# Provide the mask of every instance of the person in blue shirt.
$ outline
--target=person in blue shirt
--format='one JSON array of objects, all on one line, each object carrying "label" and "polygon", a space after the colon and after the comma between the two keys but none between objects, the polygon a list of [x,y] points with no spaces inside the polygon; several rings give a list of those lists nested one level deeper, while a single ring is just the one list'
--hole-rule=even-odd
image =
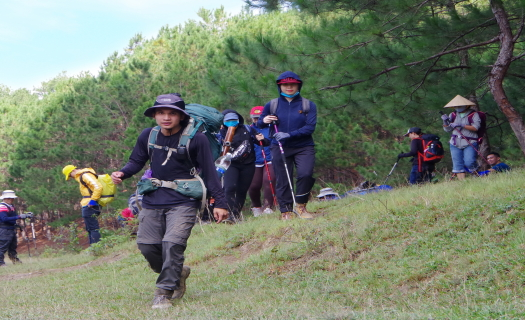
[{"label": "person in blue shirt", "polygon": [[490,152],[487,157],[487,161],[491,167],[489,170],[479,172],[478,171],[479,175],[484,175],[497,172],[504,172],[509,171],[512,169],[507,164],[501,161],[500,154],[496,152]]},{"label": "person in blue shirt", "polygon": [[[269,146],[263,146],[258,142],[254,144],[255,158],[255,172],[248,192],[251,200],[252,210],[254,217],[260,216],[262,214],[272,214],[276,203],[276,199],[274,199],[274,191],[273,189],[276,183],[272,160],[271,151]],[[270,129],[269,127],[259,128],[256,125],[264,108],[263,106],[256,106],[251,109],[250,113],[250,117],[253,123],[250,126],[267,138],[269,137]],[[261,202],[261,189],[263,189],[263,202]]]},{"label": "person in blue shirt", "polygon": [[[302,219],[313,219],[312,214],[307,211],[306,207],[314,182],[313,173],[315,162],[315,153],[313,135],[316,127],[317,117],[317,106],[312,102],[302,97],[300,93],[303,83],[299,76],[293,72],[287,71],[278,76],[276,81],[279,94],[279,98],[272,100],[265,105],[257,124],[259,128],[270,127],[272,138],[271,149],[273,165],[277,181],[276,186],[276,194],[281,214],[281,219],[286,220],[292,218],[295,214]],[[295,195],[292,189],[294,170],[296,170],[296,179]],[[278,143],[282,144],[283,151],[282,153]],[[271,103],[276,100],[276,105]],[[272,110],[272,105],[277,108]],[[296,207],[294,212],[294,203]]]}]

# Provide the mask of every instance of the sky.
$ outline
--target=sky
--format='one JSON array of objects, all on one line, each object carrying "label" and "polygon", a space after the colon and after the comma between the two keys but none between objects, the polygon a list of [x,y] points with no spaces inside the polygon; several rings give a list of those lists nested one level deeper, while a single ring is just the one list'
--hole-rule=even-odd
[{"label": "sky", "polygon": [[2,0],[0,4],[0,85],[4,85],[13,90],[24,88],[31,90],[40,87],[41,83],[51,80],[64,71],[69,76],[75,76],[86,70],[96,75],[104,60],[116,51],[122,54],[130,39],[140,32],[145,39],[155,38],[162,26],[174,27],[189,20],[201,20],[197,15],[198,8],[215,9],[222,5],[229,14],[239,14],[244,6],[244,0],[75,0],[20,0],[12,1]]}]

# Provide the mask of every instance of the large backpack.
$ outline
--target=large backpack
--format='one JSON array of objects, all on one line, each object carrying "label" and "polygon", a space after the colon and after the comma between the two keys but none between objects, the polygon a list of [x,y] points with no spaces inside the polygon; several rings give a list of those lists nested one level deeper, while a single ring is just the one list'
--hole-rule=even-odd
[{"label": "large backpack", "polygon": [[421,136],[421,140],[423,144],[423,152],[421,156],[423,161],[427,163],[436,163],[440,161],[444,158],[444,149],[439,137],[439,136],[432,134],[425,134]]},{"label": "large backpack", "polygon": [[[467,116],[468,118],[469,123],[471,126],[474,121],[473,122],[473,117],[476,113],[479,115],[480,119],[480,126],[477,132],[478,136],[477,141],[479,146],[480,145],[481,145],[484,136],[486,132],[487,124],[486,126],[487,118],[486,113],[481,111],[474,111],[476,112],[472,112]],[[455,121],[457,114],[456,116],[456,111],[451,112],[450,122],[452,123]],[[471,139],[475,140],[474,138]]]},{"label": "large backpack", "polygon": [[[214,108],[198,104],[187,104],[185,110],[190,116],[189,122],[182,132],[177,148],[168,148],[168,156],[165,162],[168,161],[173,151],[177,154],[185,153],[189,162],[193,167],[190,173],[201,182],[203,190],[203,199],[202,204],[205,204],[206,192],[206,187],[200,176],[199,170],[195,166],[190,156],[189,149],[192,140],[196,133],[200,131],[208,138],[214,161],[219,157],[221,150],[221,145],[217,137],[218,133],[223,121],[224,115]],[[148,153],[151,154],[149,149],[165,149],[168,147],[156,145],[158,133],[161,129],[159,125],[151,130],[148,140]]]},{"label": "large backpack", "polygon": [[96,176],[99,182],[103,186],[102,194],[99,200],[97,201],[100,206],[105,206],[114,200],[117,189],[111,178],[109,174],[96,175],[92,172],[87,172],[81,173],[79,180],[85,188],[89,190],[91,196],[93,192],[83,180],[83,175],[88,173]]}]

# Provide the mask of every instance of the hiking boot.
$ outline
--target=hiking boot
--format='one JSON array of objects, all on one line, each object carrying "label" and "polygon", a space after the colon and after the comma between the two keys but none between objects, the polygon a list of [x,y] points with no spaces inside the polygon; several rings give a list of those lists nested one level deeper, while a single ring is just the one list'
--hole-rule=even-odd
[{"label": "hiking boot", "polygon": [[182,299],[185,293],[186,289],[186,280],[189,276],[191,272],[191,271],[190,267],[184,265],[181,274],[180,284],[179,289],[175,290],[172,296],[172,299]]},{"label": "hiking boot", "polygon": [[157,288],[155,291],[155,294],[152,306],[153,309],[163,309],[168,308],[172,306],[171,297],[172,296],[174,291]]},{"label": "hiking boot", "polygon": [[281,215],[281,220],[291,220],[293,217],[293,212],[287,211],[289,212],[282,212]]},{"label": "hiking boot", "polygon": [[251,208],[251,209],[254,217],[258,217],[261,216],[263,212],[261,208],[259,207],[255,207]]},{"label": "hiking boot", "polygon": [[310,213],[308,212],[306,208],[306,204],[297,204],[295,213],[296,212],[299,218],[304,219],[312,219],[315,217]]},{"label": "hiking boot", "polygon": [[263,213],[266,214],[273,214],[274,212],[271,208],[267,207],[269,208],[264,209]]}]

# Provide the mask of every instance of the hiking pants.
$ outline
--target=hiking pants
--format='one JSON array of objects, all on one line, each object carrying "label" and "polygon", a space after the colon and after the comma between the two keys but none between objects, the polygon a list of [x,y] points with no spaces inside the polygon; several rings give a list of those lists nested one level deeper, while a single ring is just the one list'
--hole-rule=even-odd
[{"label": "hiking pants", "polygon": [[276,204],[274,202],[272,190],[272,184],[275,188],[276,181],[275,180],[275,176],[272,164],[268,162],[268,172],[269,170],[271,181],[268,177],[268,173],[265,166],[255,168],[255,172],[249,189],[249,194],[251,201],[252,207],[258,208],[262,207],[261,202],[261,187],[263,188],[264,200],[263,204],[265,208],[269,207],[273,210]]},{"label": "hiking pants", "polygon": [[100,229],[98,220],[97,218],[100,214],[100,206],[83,206],[82,209],[82,216],[84,220],[86,231],[88,232],[89,242],[91,244],[99,242],[101,237],[99,230]]},{"label": "hiking pants", "polygon": [[230,213],[234,219],[240,219],[241,211],[244,205],[248,191],[254,175],[255,169],[255,163],[253,162],[249,164],[240,164],[232,162],[230,166],[226,171],[223,178],[224,184],[224,191]]},{"label": "hiking pants", "polygon": [[430,182],[432,178],[432,174],[435,169],[435,165],[433,164],[426,164],[422,166],[422,172],[419,172],[419,167],[417,164],[412,166],[412,169],[409,178],[409,183],[412,184],[417,184],[426,182]]},{"label": "hiking pants", "polygon": [[[304,204],[308,202],[311,190],[315,182],[313,175],[313,170],[315,163],[315,152],[314,145],[300,148],[283,148],[290,179],[293,185],[294,165],[297,171],[297,177],[295,199],[297,203]],[[280,211],[285,212],[293,211],[293,201],[291,189],[283,159],[279,146],[271,144],[271,147],[273,167],[276,175],[276,193]]]},{"label": "hiking pants", "polygon": [[[450,143],[450,150],[453,163],[453,168],[452,173],[461,173],[466,172],[465,168],[469,169],[470,173],[476,171],[478,167],[476,159],[477,159],[477,151],[478,147],[477,142],[471,142],[472,146],[469,145],[463,149],[460,149]],[[473,145],[476,149],[472,148]]]},{"label": "hiking pants", "polygon": [[16,230],[12,229],[8,229],[0,228],[0,265],[5,264],[4,258],[6,251],[11,259],[17,259],[17,241]]},{"label": "hiking pants", "polygon": [[143,208],[138,215],[139,225],[137,236],[137,243],[139,249],[148,262],[153,271],[159,274],[156,284],[158,288],[166,290],[175,290],[179,288],[182,269],[184,261],[184,252],[186,248],[188,239],[195,224],[198,208],[180,206],[167,209],[149,209]]}]

